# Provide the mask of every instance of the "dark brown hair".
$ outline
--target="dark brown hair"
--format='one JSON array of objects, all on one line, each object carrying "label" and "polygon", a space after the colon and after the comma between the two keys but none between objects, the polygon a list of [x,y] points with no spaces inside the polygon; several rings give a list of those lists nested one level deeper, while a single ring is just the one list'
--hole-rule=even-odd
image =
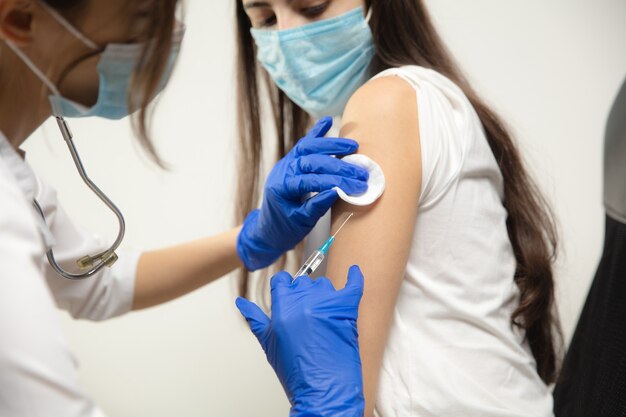
[{"label": "dark brown hair", "polygon": [[[264,88],[269,93],[277,140],[277,159],[282,157],[294,146],[297,139],[303,136],[310,121],[308,114],[290,100],[270,79],[266,71],[258,65],[255,57],[256,49],[250,32],[251,24],[240,0],[236,0],[237,38],[238,51],[237,74],[238,98],[237,102],[239,134],[239,162],[238,193],[236,205],[236,220],[241,223],[258,202],[261,190],[259,179],[262,174],[262,161],[263,143],[261,121],[261,92]],[[245,269],[240,272],[239,291],[241,295],[246,296],[250,294],[250,276]],[[285,256],[278,261],[279,268],[286,264],[287,260]]]},{"label": "dark brown hair", "polygon": [[[395,66],[417,65],[435,70],[453,81],[463,90],[478,114],[486,133],[489,144],[504,178],[504,205],[508,212],[507,229],[517,262],[517,269],[513,278],[520,291],[520,302],[511,319],[513,325],[525,330],[526,337],[536,361],[538,374],[547,384],[555,381],[562,337],[554,300],[555,292],[552,266],[557,252],[557,233],[552,212],[537,186],[528,174],[516,145],[499,116],[487,106],[465,79],[436,31],[422,0],[365,0],[372,13],[370,24],[376,49],[376,56],[372,64],[373,74]],[[264,70],[260,70],[255,58],[255,46],[250,34],[250,23],[240,1],[236,1],[239,53],[238,66],[239,122],[241,147],[240,186],[237,216],[241,221],[257,202],[259,194],[259,172],[262,143],[260,84],[264,83],[270,95],[274,120],[278,134],[279,157],[291,148],[310,122],[309,117],[270,82]],[[244,294],[248,291],[247,275],[242,281],[240,289]]]},{"label": "dark brown hair", "polygon": [[[141,145],[156,164],[163,167],[163,163],[150,139],[151,102],[156,94],[168,63],[169,54],[172,46],[172,36],[175,26],[175,14],[180,0],[159,0],[154,2],[149,18],[150,22],[146,25],[147,30],[140,38],[149,39],[153,41],[147,43],[133,78],[129,95],[129,102],[139,104],[139,110],[131,116],[132,125]],[[48,4],[63,14],[67,14],[70,20],[74,17],[79,18],[86,0],[44,0]]]}]

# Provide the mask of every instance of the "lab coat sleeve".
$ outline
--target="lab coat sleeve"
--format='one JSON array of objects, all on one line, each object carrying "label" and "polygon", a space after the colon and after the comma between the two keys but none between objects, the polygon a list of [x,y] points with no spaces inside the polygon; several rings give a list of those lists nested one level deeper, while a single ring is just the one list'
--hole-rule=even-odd
[{"label": "lab coat sleeve", "polygon": [[41,271],[43,244],[31,207],[16,184],[0,179],[0,417],[47,417],[52,416],[75,417],[103,417],[103,413],[82,392],[79,387],[75,360],[65,341],[53,301]]},{"label": "lab coat sleeve", "polygon": [[[99,321],[121,315],[131,310],[133,301],[136,270],[141,253],[137,251],[119,252],[119,259],[112,268],[104,268],[93,277],[79,281],[72,281],[59,276],[46,261],[44,268],[46,279],[58,307],[67,311],[75,318]],[[76,260],[86,255],[93,255],[107,249],[110,243],[87,231],[71,221],[67,214],[57,202],[56,192],[40,180],[38,195],[37,199],[45,214],[47,223],[56,242],[54,252],[57,261],[65,270],[77,272]]]}]

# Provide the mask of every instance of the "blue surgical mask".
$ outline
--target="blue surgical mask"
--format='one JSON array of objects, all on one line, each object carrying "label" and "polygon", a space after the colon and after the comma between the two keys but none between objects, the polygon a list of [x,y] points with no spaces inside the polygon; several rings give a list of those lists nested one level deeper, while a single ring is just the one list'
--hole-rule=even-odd
[{"label": "blue surgical mask", "polygon": [[343,15],[292,29],[278,31],[274,30],[250,29],[257,46],[257,58],[280,89],[295,103],[314,117],[341,115],[348,101],[355,91],[370,78],[369,67],[375,53],[373,44],[372,35],[367,19],[363,16],[363,9],[360,7]]},{"label": "blue surgical mask", "polygon": [[[61,117],[97,117],[116,120],[127,116],[137,110],[139,105],[132,104],[129,108],[130,84],[145,47],[145,44],[108,44],[101,54],[97,69],[99,77],[99,90],[96,103],[91,107],[87,107],[63,96],[56,85],[18,48],[10,41],[5,42],[49,89],[52,93],[49,97],[53,115]],[[168,82],[179,52],[184,34],[184,25],[178,24],[173,36],[172,46],[164,74],[156,93],[161,92]],[[50,13],[53,18],[69,32],[89,48],[95,51],[102,49],[84,35],[55,10],[41,1],[41,6]]]}]

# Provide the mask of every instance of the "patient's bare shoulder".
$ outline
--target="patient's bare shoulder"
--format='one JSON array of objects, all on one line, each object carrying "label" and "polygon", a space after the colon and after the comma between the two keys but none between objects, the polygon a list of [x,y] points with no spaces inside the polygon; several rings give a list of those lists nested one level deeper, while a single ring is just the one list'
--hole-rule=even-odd
[{"label": "patient's bare shoulder", "polygon": [[397,146],[401,146],[403,141],[414,146],[419,140],[417,97],[415,89],[399,76],[386,76],[370,80],[355,92],[347,104],[342,121],[342,135],[353,138],[361,143],[361,147],[378,142],[392,140]]}]

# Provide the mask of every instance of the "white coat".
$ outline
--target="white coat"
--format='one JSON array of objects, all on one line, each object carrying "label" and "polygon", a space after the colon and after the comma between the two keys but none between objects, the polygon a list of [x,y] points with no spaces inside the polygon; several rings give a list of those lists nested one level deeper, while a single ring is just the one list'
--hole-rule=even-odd
[{"label": "white coat", "polygon": [[[49,245],[53,245],[56,258],[61,266],[74,271],[75,260],[83,256],[100,252],[107,247],[102,240],[72,223],[66,214],[58,205],[55,192],[38,179],[19,153],[14,150],[4,136],[0,132],[0,416],[5,417],[98,417],[104,415],[80,388],[77,375],[77,363],[63,335],[56,307],[69,311],[72,317],[93,320],[102,320],[126,313],[132,306],[136,268],[140,253],[124,253],[112,269],[105,268],[95,276],[83,281],[70,281],[57,275],[47,263],[45,254]],[[33,197],[39,202],[46,216],[46,225],[32,206]]]}]

